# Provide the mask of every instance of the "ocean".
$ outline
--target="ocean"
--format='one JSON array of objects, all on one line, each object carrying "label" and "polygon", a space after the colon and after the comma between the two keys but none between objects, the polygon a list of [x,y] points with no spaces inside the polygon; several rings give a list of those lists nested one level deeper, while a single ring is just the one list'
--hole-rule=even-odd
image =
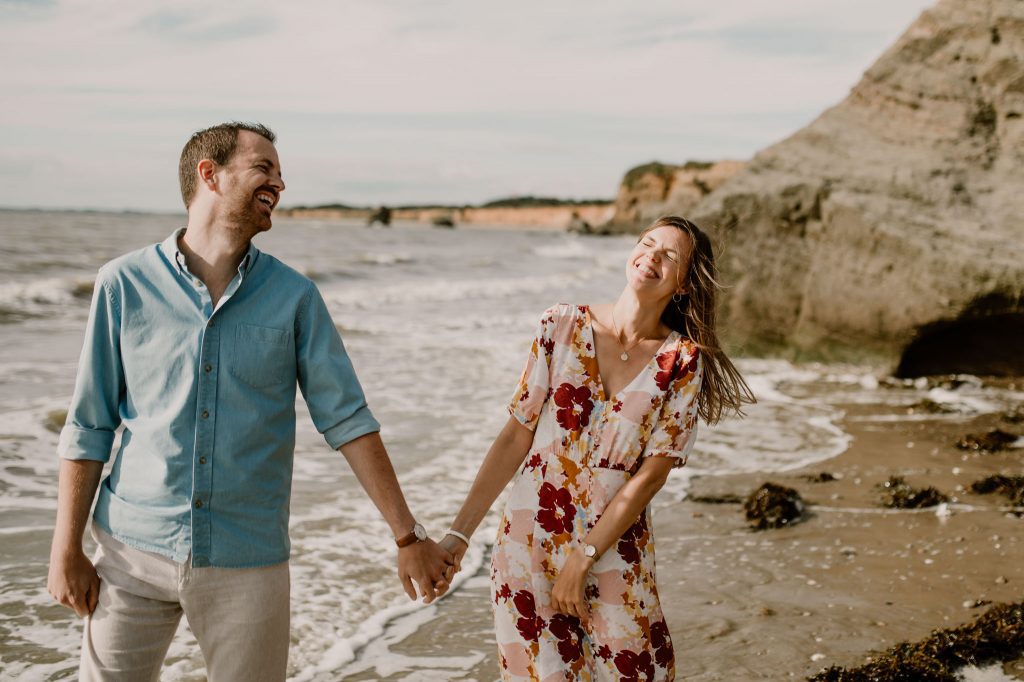
[{"label": "ocean", "polygon": [[[258,237],[256,245],[312,278],[320,288],[356,368],[414,514],[437,538],[458,508],[491,441],[507,418],[505,410],[541,312],[556,302],[595,303],[614,300],[623,285],[625,261],[633,239],[511,229],[442,229],[413,224],[371,229],[357,223],[277,219],[271,231]],[[160,241],[184,223],[184,216],[125,213],[0,211],[0,627],[0,676],[26,681],[75,678],[81,631],[80,621],[46,594],[46,572],[56,504],[57,437],[71,393],[96,269],[114,256]],[[500,500],[476,535],[451,595],[430,608],[408,600],[394,574],[394,545],[388,528],[361,490],[340,454],[329,449],[315,430],[300,398],[291,516],[292,634],[289,674],[294,680],[336,680],[359,674],[396,674],[396,661],[387,643],[410,636],[431,619],[448,618],[480,652],[493,647],[479,614],[486,610],[486,560],[500,511]],[[684,497],[691,477],[734,471],[780,471],[827,459],[845,450],[849,438],[838,425],[841,401],[889,400],[870,369],[791,364],[785,361],[739,358],[738,364],[760,401],[743,420],[730,419],[713,428],[703,427],[689,466],[674,473],[655,501],[655,510]],[[1000,409],[1010,399],[967,379],[954,390],[920,383],[891,397],[902,402],[926,397],[951,406],[958,414]],[[424,654],[443,663],[398,665],[398,679],[453,679],[495,679],[498,673],[474,673],[482,655],[425,646]],[[202,656],[184,621],[169,653],[162,680],[204,680]]]}]

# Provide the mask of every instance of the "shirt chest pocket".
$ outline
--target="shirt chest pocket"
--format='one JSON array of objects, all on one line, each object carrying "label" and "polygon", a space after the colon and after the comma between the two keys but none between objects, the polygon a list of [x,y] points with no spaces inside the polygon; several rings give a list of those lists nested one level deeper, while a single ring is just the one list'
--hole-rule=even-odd
[{"label": "shirt chest pocket", "polygon": [[291,333],[287,330],[244,324],[240,324],[236,327],[230,367],[232,375],[254,388],[266,388],[281,385],[296,379],[295,356]]}]

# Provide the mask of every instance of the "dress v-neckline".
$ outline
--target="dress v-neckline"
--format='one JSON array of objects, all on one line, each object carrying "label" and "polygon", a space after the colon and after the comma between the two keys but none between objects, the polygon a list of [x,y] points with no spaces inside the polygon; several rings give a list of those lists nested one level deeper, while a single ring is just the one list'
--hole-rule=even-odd
[{"label": "dress v-neckline", "polygon": [[591,352],[593,359],[596,376],[595,378],[602,402],[611,402],[621,394],[631,387],[649,370],[651,366],[662,353],[666,346],[679,332],[672,329],[651,357],[630,381],[624,385],[614,394],[609,396],[607,392],[600,367],[600,363],[597,355],[596,338],[592,313],[589,305],[583,306],[586,316],[587,326],[590,337]]}]

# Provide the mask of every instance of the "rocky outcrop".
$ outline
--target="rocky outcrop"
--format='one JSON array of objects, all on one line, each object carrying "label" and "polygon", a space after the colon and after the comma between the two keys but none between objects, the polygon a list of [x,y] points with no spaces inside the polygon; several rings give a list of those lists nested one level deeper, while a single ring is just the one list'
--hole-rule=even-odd
[{"label": "rocky outcrop", "polygon": [[653,162],[638,166],[628,171],[622,181],[614,207],[614,214],[606,227],[618,231],[636,231],[648,225],[662,215],[673,214],[689,215],[702,199],[716,189],[745,166],[745,161],[727,161],[713,162],[689,161],[682,165],[674,165]]},{"label": "rocky outcrop", "polygon": [[[521,227],[537,229],[564,230],[583,223],[593,226],[599,226],[608,222],[614,210],[611,203],[595,202],[546,206],[508,206],[399,208],[389,209],[390,219],[394,221],[413,221],[428,224],[439,224],[444,221],[454,225],[470,225],[476,227]],[[304,208],[279,209],[279,214],[294,218],[325,220],[355,220],[368,223],[375,212],[379,213],[381,209],[316,207]]]},{"label": "rocky outcrop", "polygon": [[[775,345],[797,350],[803,356],[851,359],[882,356],[897,373],[905,376],[951,372],[1024,375],[1024,3],[1019,0],[944,0],[921,16],[868,71],[845,99],[789,138],[758,153],[750,163],[688,213],[715,237],[723,278],[730,286],[720,315],[727,337],[753,350]],[[668,201],[659,211],[687,210]]]}]

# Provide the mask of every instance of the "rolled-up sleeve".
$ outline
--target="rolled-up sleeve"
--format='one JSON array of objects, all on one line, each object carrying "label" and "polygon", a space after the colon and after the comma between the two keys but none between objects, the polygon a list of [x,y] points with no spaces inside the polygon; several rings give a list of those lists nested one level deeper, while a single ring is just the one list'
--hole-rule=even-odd
[{"label": "rolled-up sleeve", "polygon": [[314,424],[330,446],[335,449],[361,436],[380,431],[380,425],[371,413],[350,359],[322,297],[312,284],[299,310],[296,333],[297,370],[299,386],[307,403]]},{"label": "rolled-up sleeve", "polygon": [[66,423],[61,432],[58,445],[58,456],[71,460],[92,460],[104,462],[109,461],[117,427],[121,425],[120,407],[125,395],[125,383],[120,344],[121,310],[112,287],[105,281],[102,270],[94,288],[87,328],[79,363],[75,387]]}]

